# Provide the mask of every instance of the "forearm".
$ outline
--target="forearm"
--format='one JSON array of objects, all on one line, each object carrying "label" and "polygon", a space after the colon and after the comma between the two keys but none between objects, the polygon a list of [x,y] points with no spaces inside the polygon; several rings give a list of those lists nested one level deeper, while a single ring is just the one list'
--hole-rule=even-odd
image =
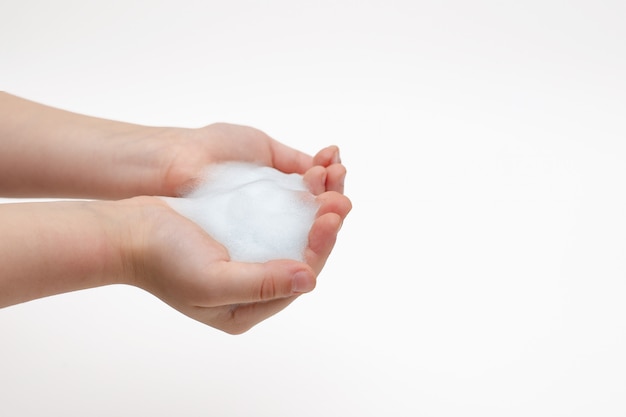
[{"label": "forearm", "polygon": [[171,128],[150,127],[91,117],[47,106],[0,92],[0,195],[18,197],[36,197],[121,198],[143,194],[164,194],[163,178],[174,141]]},{"label": "forearm", "polygon": [[79,202],[26,203],[0,204],[0,292],[0,307],[11,305],[51,295],[93,287],[124,282],[124,248],[120,246],[120,230],[115,219],[119,214],[116,202]]}]

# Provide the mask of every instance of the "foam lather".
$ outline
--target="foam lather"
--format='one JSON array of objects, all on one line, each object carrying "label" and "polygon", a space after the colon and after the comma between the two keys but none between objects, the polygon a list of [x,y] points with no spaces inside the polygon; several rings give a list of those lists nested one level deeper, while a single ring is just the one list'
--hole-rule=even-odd
[{"label": "foam lather", "polygon": [[194,189],[178,198],[162,197],[177,212],[193,221],[201,227],[211,236],[227,248],[232,260],[246,262],[263,262],[276,259],[291,259],[304,261],[304,251],[308,242],[308,235],[316,215],[319,205],[299,174],[286,174],[274,168],[239,162],[229,162],[210,166],[206,169],[199,183]]}]

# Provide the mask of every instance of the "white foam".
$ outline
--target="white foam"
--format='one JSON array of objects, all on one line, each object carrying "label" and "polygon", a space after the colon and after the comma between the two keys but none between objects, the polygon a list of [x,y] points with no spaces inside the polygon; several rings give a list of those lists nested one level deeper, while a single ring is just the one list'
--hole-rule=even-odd
[{"label": "white foam", "polygon": [[319,205],[307,188],[300,174],[286,174],[273,168],[238,162],[230,162],[211,166],[206,170],[200,184],[190,192],[179,198],[163,197],[174,210],[198,224],[210,235],[227,248],[232,260],[246,262],[263,262],[275,259],[291,259],[303,261],[304,253],[308,240],[308,234],[315,218]]}]

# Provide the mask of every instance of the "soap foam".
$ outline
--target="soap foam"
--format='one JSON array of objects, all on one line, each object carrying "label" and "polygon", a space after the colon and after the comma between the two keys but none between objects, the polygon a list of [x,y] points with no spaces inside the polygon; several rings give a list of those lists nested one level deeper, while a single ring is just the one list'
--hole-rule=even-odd
[{"label": "soap foam", "polygon": [[205,172],[199,185],[189,192],[179,198],[163,197],[174,210],[193,221],[201,227],[211,236],[227,248],[232,260],[244,262],[263,262],[275,259],[291,259],[303,261],[309,233],[319,206],[305,184],[300,174],[286,174],[273,168],[238,162],[229,162],[210,166]]}]

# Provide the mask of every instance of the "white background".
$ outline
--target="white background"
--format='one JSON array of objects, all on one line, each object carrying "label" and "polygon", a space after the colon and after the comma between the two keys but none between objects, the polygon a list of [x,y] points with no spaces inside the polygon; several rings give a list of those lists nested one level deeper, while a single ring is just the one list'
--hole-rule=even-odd
[{"label": "white background", "polygon": [[329,144],[338,144],[349,172],[345,189],[354,206],[315,291],[244,335],[233,337],[187,318],[145,292],[126,286],[99,288],[42,299],[0,310],[0,414],[7,416],[393,416],[624,416],[626,407],[626,5],[619,1],[220,1],[63,1],[2,0],[0,7],[0,84],[9,93],[78,112],[135,123],[195,127],[219,121],[251,125],[294,147],[312,153]]}]

